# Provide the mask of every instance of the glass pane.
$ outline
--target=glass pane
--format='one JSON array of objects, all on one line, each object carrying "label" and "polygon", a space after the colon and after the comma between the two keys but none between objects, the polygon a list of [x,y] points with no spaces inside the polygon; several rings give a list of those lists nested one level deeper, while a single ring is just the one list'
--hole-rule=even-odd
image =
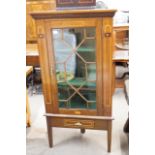
[{"label": "glass pane", "polygon": [[87,81],[96,81],[96,63],[94,64],[87,64]]},{"label": "glass pane", "polygon": [[57,62],[56,67],[56,77],[58,82],[65,82],[65,67],[63,63],[62,64],[58,64]]},{"label": "glass pane", "polygon": [[95,62],[96,58],[96,54],[95,49],[96,51],[95,47],[96,49],[95,44],[95,40],[93,39],[87,39],[82,42],[77,50],[78,54],[87,62]]},{"label": "glass pane", "polygon": [[70,108],[73,108],[84,109],[82,108],[86,109],[87,107],[86,101],[78,94],[76,94],[70,101]]},{"label": "glass pane", "polygon": [[96,102],[90,102],[92,103],[88,103],[88,109],[96,109]]},{"label": "glass pane", "polygon": [[91,28],[86,28],[86,37],[95,37],[96,36],[95,33],[95,29],[90,27]]},{"label": "glass pane", "polygon": [[96,109],[96,46],[95,33],[95,29],[94,27],[91,27],[87,28],[82,28],[60,29],[52,29],[52,32],[51,32],[53,40],[55,60],[56,65],[56,74],[58,89],[58,94],[59,108],[65,108],[69,109],[70,108],[75,109],[73,108],[84,109]]},{"label": "glass pane", "polygon": [[82,89],[81,87],[80,93],[85,97],[87,101],[96,101],[96,88],[94,87],[83,87]]},{"label": "glass pane", "polygon": [[[72,53],[72,49],[75,48],[76,42],[75,44],[75,39],[72,39],[74,38],[71,34],[71,37],[68,36],[70,36],[67,32],[66,34],[66,30],[65,32],[60,29],[54,29],[53,32],[53,42],[54,46],[55,58],[56,62],[64,62]],[[73,40],[69,39],[69,38],[73,38],[71,39]]]}]

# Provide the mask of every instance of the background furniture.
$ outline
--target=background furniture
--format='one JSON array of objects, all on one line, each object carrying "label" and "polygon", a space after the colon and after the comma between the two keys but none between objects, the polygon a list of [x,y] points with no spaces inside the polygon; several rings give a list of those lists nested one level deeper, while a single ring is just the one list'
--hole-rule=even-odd
[{"label": "background furniture", "polygon": [[[30,117],[31,113],[30,115],[30,110],[28,98],[28,92],[26,88],[26,126],[29,127],[31,126],[31,121]],[[33,67],[31,66],[26,66],[26,77],[30,74],[32,73],[33,69]]]},{"label": "background furniture", "polygon": [[37,43],[33,44],[35,43],[32,44],[28,43],[30,44],[26,44],[26,65],[28,66],[39,67],[40,66],[39,61],[39,56],[38,47]]},{"label": "background furniture", "polygon": [[33,93],[42,93],[41,86],[41,74],[40,67],[39,58],[38,45],[35,43],[36,44],[32,43],[34,44],[30,43],[32,44],[28,43],[30,44],[26,44],[26,65],[31,66],[33,66],[33,75],[32,73],[33,77]]},{"label": "background furniture", "polygon": [[114,88],[124,88],[124,83],[125,77],[128,73],[129,75],[129,70],[128,66],[129,60],[129,26],[124,24],[120,25],[114,26],[114,35],[115,49],[113,55],[113,64],[114,74],[113,72],[114,80]]},{"label": "background furniture", "polygon": [[51,10],[55,8],[55,0],[27,0],[26,3],[26,42],[29,43],[37,43],[37,39],[36,26],[34,19],[30,16],[30,12],[35,11],[50,10]]},{"label": "background furniture", "polygon": [[[125,81],[125,85],[124,90],[127,103],[129,106],[129,79],[126,79]],[[129,118],[128,118],[124,126],[124,132],[128,134],[129,134]]]},{"label": "background furniture", "polygon": [[53,146],[52,135],[52,127],[76,128],[81,130],[82,134],[86,129],[103,130],[107,130],[108,152],[112,151],[111,150],[112,126],[112,77],[112,64],[113,42],[113,31],[112,18],[114,15],[116,10],[104,10],[98,9],[85,10],[81,9],[79,10],[56,10],[37,12],[32,12],[31,15],[36,21],[39,53],[41,70],[42,74],[43,88],[45,103],[48,134],[49,144],[51,148]]}]

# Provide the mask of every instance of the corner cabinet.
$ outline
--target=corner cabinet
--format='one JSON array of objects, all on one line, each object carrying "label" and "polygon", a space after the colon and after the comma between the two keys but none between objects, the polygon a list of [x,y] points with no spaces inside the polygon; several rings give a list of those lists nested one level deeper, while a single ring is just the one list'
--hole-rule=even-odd
[{"label": "corner cabinet", "polygon": [[113,27],[112,18],[114,15],[116,10],[92,10],[83,10],[56,10],[40,12],[35,12],[31,13],[32,17],[35,19],[37,28],[38,48],[39,50],[41,71],[42,77],[44,97],[46,112],[48,134],[49,144],[51,148],[53,146],[52,133],[52,127],[76,128],[81,130],[81,134],[85,132],[85,129],[102,130],[107,130],[107,138],[108,152],[111,152],[112,120],[113,120],[112,115],[112,67],[113,39]]}]

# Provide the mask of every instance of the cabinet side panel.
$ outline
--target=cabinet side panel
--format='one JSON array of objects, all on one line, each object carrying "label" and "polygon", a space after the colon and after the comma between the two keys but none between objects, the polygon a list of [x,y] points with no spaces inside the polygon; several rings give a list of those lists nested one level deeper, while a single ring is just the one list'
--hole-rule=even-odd
[{"label": "cabinet side panel", "polygon": [[53,104],[51,96],[52,92],[51,87],[51,83],[49,73],[50,75],[49,68],[48,54],[47,50],[46,41],[44,25],[44,21],[42,20],[38,20],[36,21],[37,31],[37,38],[38,42],[39,56],[41,69],[41,73],[43,88],[44,100],[45,104],[46,112],[50,113],[53,112],[54,109],[52,109],[52,104]]},{"label": "cabinet side panel", "polygon": [[112,59],[113,45],[113,41],[112,32],[113,34],[112,25],[112,18],[108,17],[104,17],[106,18],[103,18],[103,26],[102,28],[103,32],[102,37],[103,35],[103,53],[102,57],[103,63],[103,99],[104,115],[107,116],[111,116],[112,114]]},{"label": "cabinet side panel", "polygon": [[51,85],[50,86],[52,90],[52,99],[53,103],[52,105],[52,109],[54,109],[53,113],[54,112],[55,113],[59,113],[58,102],[57,94],[58,94],[57,82],[56,77],[55,66],[56,68],[55,63],[54,49],[53,46],[53,39],[51,34],[51,30],[50,21],[52,20],[46,20],[45,23],[46,38],[47,42],[48,57],[49,63],[49,77],[51,81]]},{"label": "cabinet side panel", "polygon": [[101,36],[102,32],[102,18],[98,18],[96,29],[96,42],[97,46],[96,53],[96,60],[97,76],[96,78],[97,90],[96,96],[97,100],[97,115],[101,115],[105,114],[102,112],[104,111],[102,103],[102,81],[103,83],[102,78],[102,34]]}]

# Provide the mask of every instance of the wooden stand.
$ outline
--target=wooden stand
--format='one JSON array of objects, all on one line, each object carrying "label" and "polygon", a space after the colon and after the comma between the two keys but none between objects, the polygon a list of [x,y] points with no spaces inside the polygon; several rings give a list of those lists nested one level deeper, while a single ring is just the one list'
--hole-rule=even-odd
[{"label": "wooden stand", "polygon": [[72,115],[54,114],[45,114],[47,121],[48,136],[49,144],[50,147],[53,147],[53,140],[52,131],[52,127],[58,127],[69,128],[73,128],[80,129],[82,134],[85,133],[85,129],[102,130],[106,130],[107,132],[107,151],[110,152],[111,152],[111,148],[112,130],[112,122],[113,118],[100,116],[80,116]]}]

